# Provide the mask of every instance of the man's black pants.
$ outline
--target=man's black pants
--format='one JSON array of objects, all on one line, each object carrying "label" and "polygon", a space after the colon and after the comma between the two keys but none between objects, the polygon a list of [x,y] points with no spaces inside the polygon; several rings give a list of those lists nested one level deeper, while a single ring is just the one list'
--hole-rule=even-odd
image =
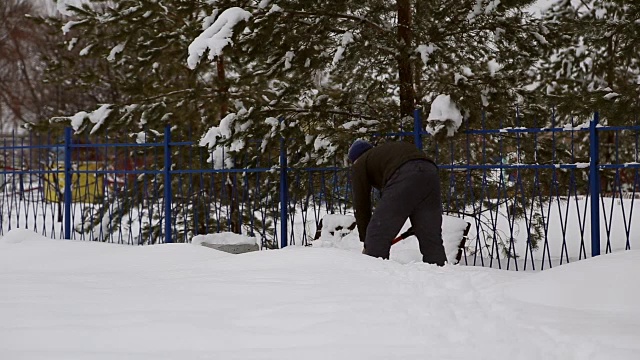
[{"label": "man's black pants", "polygon": [[440,183],[437,166],[429,161],[425,160],[412,160],[402,165],[391,177],[382,191],[382,195],[376,206],[367,229],[365,244],[366,254],[375,257],[389,258],[391,242],[400,231],[408,217],[418,239],[424,262],[442,266],[447,261],[442,239],[442,217]]}]

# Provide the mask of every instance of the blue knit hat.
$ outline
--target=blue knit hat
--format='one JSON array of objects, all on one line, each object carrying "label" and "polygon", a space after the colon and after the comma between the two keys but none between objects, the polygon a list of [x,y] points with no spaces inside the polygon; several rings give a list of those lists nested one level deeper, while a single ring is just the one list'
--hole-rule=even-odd
[{"label": "blue knit hat", "polygon": [[355,162],[360,156],[373,147],[369,142],[362,140],[359,139],[354,142],[351,146],[348,152],[348,157],[351,162]]}]

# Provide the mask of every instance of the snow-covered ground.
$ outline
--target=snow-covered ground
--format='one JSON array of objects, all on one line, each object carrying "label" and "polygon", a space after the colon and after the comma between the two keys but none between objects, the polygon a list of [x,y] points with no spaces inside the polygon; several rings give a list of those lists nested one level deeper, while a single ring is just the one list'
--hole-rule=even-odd
[{"label": "snow-covered ground", "polygon": [[[348,215],[336,215],[331,214],[323,216],[323,227],[320,239],[309,242],[312,247],[331,247],[361,253],[363,246],[360,240],[357,228],[352,231],[347,228],[355,222],[355,217]],[[467,222],[460,218],[448,216],[443,216],[442,231],[442,237],[447,257],[450,262],[455,263],[455,259],[458,254],[460,244],[467,226]],[[422,261],[422,256],[419,250],[418,240],[414,235],[404,239],[391,247],[390,259],[403,264]],[[412,225],[408,219],[400,232],[404,232]],[[340,231],[330,231],[339,227],[342,229]]]},{"label": "snow-covered ground", "polygon": [[443,268],[412,262],[384,261],[334,247],[300,247],[231,255],[193,244],[172,244],[138,247],[102,243],[48,239],[27,230],[11,230],[0,242],[0,359],[330,359],[638,359],[640,355],[640,280],[640,251],[629,251],[601,256],[536,273],[503,271],[485,268],[447,265]]},{"label": "snow-covered ground", "polygon": [[[583,195],[563,200],[556,200],[540,209],[535,209],[548,225],[536,249],[527,254],[528,223],[531,219],[531,214],[511,222],[505,205],[483,217],[479,223],[471,217],[464,220],[471,222],[465,264],[515,270],[515,259],[506,259],[500,247],[492,250],[494,233],[501,246],[509,247],[509,238],[514,238],[514,247],[517,254],[517,270],[539,270],[579,260],[591,256],[591,215],[589,199]],[[0,236],[9,230],[17,228],[30,229],[49,237],[58,238],[63,237],[63,222],[58,220],[58,203],[43,202],[41,194],[30,194],[21,200],[14,194],[0,194]],[[639,199],[625,199],[604,197],[600,204],[600,244],[602,253],[623,251],[628,248],[637,250],[640,245],[640,212],[637,208],[640,203]],[[106,241],[137,245],[140,238],[145,238],[141,233],[141,229],[149,220],[147,208],[132,208],[122,221],[121,230],[109,237],[105,235]],[[327,214],[326,209],[310,209],[303,213],[298,205],[289,227],[296,245],[304,245],[303,234],[310,240],[316,232],[316,223]],[[94,205],[74,203],[72,207],[72,222],[77,230],[81,228],[82,210]],[[443,231],[453,233],[459,241],[460,221],[446,216]],[[418,246],[415,237],[410,237],[397,246],[398,250],[408,248],[411,252],[410,259],[415,261],[415,250]],[[96,228],[93,235],[77,233],[72,234],[72,238],[86,240],[101,239],[100,229]],[[360,245],[356,233],[349,235],[350,241],[343,242],[338,246],[346,248]],[[154,223],[163,223],[162,218],[154,218]],[[274,229],[280,239],[280,226]],[[159,202],[156,206],[157,214],[161,214]],[[500,256],[499,263],[495,258],[496,254]],[[493,250],[494,260],[489,259]],[[490,247],[481,249],[484,244]],[[405,229],[411,225],[407,222]]]},{"label": "snow-covered ground", "polygon": [[[547,227],[541,229],[542,233],[538,241],[538,247],[532,250],[528,245],[528,236],[535,233],[530,224],[532,218],[531,209],[527,209],[527,215],[515,220],[507,216],[508,212],[506,204],[488,213],[479,220],[470,216],[463,219],[453,216],[445,216],[443,220],[443,237],[446,243],[455,246],[448,253],[454,253],[467,221],[471,224],[463,264],[514,270],[541,270],[591,257],[591,210],[589,198],[582,195],[563,200],[556,199],[542,208],[535,208],[535,213],[540,215]],[[640,213],[637,208],[640,204],[638,199],[626,199],[605,197],[600,200],[600,245],[602,254],[637,249],[640,245]],[[394,246],[391,257],[398,261],[417,260],[421,257],[416,254],[418,243],[415,237],[411,237]],[[307,234],[315,232],[314,218],[304,222],[298,217],[293,230],[296,239],[302,239],[302,228],[306,229]],[[351,249],[360,247],[356,228],[354,232],[344,235],[344,240],[337,245],[332,243],[328,246],[337,246],[344,249]],[[508,249],[510,237],[514,241],[513,245],[518,259],[506,258],[504,249]],[[411,225],[408,220],[403,229],[407,229]],[[319,246],[327,246],[320,241]]]},{"label": "snow-covered ground", "polygon": [[[483,217],[480,223],[471,218],[467,218],[472,224],[467,245],[467,264],[505,268],[514,269],[517,261],[517,270],[530,269],[545,269],[590,257],[592,253],[591,234],[591,206],[589,197],[580,195],[561,200],[555,199],[541,208],[536,208],[535,213],[542,216],[545,224],[536,249],[530,250],[527,241],[528,235],[536,233],[532,227],[530,230],[532,215],[529,208],[526,216],[515,220],[506,216],[508,212],[506,206],[502,205],[495,211]],[[623,251],[629,249],[638,249],[640,237],[640,213],[637,208],[640,204],[638,199],[602,197],[599,203],[600,244],[601,254]],[[514,238],[513,248],[518,256],[517,260],[508,259],[500,248],[509,248],[509,238]],[[496,247],[493,243],[494,237],[503,245]],[[500,257],[500,264],[495,260],[497,253]],[[489,262],[492,252],[494,256],[493,263]],[[489,245],[489,248],[479,249],[483,245]]]}]

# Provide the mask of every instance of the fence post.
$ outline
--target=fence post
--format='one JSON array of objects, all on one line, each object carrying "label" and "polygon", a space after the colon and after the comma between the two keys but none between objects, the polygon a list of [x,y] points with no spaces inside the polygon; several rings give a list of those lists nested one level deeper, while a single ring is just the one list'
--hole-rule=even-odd
[{"label": "fence post", "polygon": [[164,196],[165,214],[164,223],[165,243],[172,243],[171,212],[172,199],[171,178],[171,153],[170,149],[171,133],[171,129],[169,125],[165,126],[164,143]]},{"label": "fence post", "polygon": [[600,255],[600,224],[599,211],[600,189],[599,164],[599,138],[597,129],[599,122],[599,113],[595,111],[593,119],[590,123],[590,168],[589,175],[590,191],[591,223],[591,240],[592,256],[596,256]]},{"label": "fence post", "polygon": [[416,146],[419,150],[423,150],[422,133],[422,126],[421,109],[417,107],[414,111],[414,141]]},{"label": "fence post", "polygon": [[72,191],[71,187],[72,181],[71,166],[71,152],[72,128],[66,127],[64,131],[64,188],[63,192],[64,202],[64,239],[71,239],[71,217]]},{"label": "fence post", "polygon": [[[287,230],[288,206],[288,195],[287,172],[287,154],[285,140],[281,135],[280,146],[280,208],[281,214],[280,218],[281,224],[281,237],[280,242],[281,248],[287,247],[287,241],[288,237]],[[283,119],[281,118],[279,123],[283,124]]]}]

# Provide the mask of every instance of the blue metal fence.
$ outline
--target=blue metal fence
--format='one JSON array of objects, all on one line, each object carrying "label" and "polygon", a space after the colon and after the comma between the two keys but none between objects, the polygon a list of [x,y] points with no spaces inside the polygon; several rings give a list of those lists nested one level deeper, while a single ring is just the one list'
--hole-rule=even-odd
[{"label": "blue metal fence", "polygon": [[[164,134],[148,134],[142,142],[125,142],[77,136],[68,127],[61,142],[44,139],[10,137],[4,140],[0,200],[1,213],[0,234],[17,227],[30,229],[51,237],[133,244],[152,244],[162,242],[188,242],[194,235],[225,231],[241,232],[259,238],[264,247],[307,245],[325,213],[350,213],[350,190],[348,169],[342,167],[289,169],[285,139],[250,168],[239,159],[234,167],[216,169],[207,160],[214,154],[190,141],[173,141],[171,128],[166,127]],[[640,242],[640,219],[633,207],[640,198],[640,126],[602,126],[596,113],[589,123],[558,125],[553,117],[550,127],[524,127],[516,121],[515,126],[474,129],[462,129],[456,139],[426,133],[420,110],[415,110],[413,130],[386,135],[408,138],[440,164],[443,194],[443,209],[446,214],[464,218],[473,225],[464,253],[463,263],[510,269],[541,269],[606,252],[629,249]]]},{"label": "blue metal fence", "polygon": [[[601,254],[601,246],[605,247],[605,252],[629,249],[640,241],[640,219],[633,206],[640,200],[640,150],[639,146],[640,126],[616,126],[599,125],[599,116],[596,112],[590,122],[581,124],[570,123],[559,126],[555,117],[551,119],[551,127],[522,127],[516,122],[516,127],[483,128],[479,130],[465,129],[466,143],[461,145],[459,140],[434,140],[427,152],[435,155],[443,173],[445,211],[467,218],[474,226],[473,242],[466,248],[464,263],[510,269],[542,269],[567,262]],[[607,143],[598,138],[604,134],[609,134]],[[416,122],[422,121],[416,115]]]}]

